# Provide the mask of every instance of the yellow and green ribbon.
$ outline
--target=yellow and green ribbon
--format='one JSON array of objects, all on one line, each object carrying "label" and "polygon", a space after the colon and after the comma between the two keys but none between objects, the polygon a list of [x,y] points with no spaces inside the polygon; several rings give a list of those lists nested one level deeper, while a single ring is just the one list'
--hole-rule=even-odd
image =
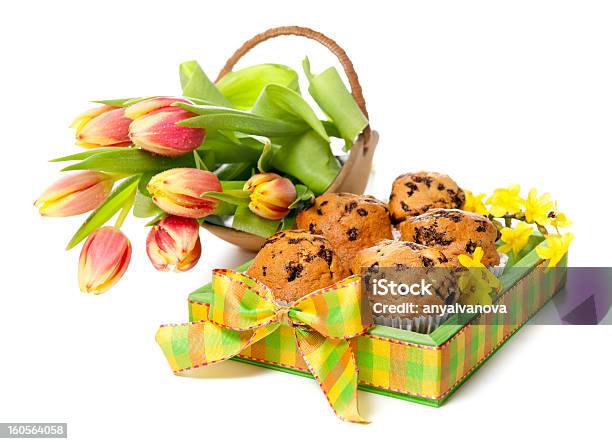
[{"label": "yellow and green ribbon", "polygon": [[208,320],[175,325],[164,325],[159,328],[156,338],[172,369],[176,374],[230,359],[273,332],[283,324],[293,327],[297,345],[310,371],[319,384],[332,408],[338,417],[348,422],[367,423],[358,413],[357,398],[358,381],[356,361],[349,340],[366,332],[372,325],[371,311],[361,291],[361,280],[359,276],[351,276],[331,286],[308,294],[288,306],[276,302],[270,289],[260,282],[242,273],[231,270],[219,269],[213,271],[213,296],[211,300]]}]

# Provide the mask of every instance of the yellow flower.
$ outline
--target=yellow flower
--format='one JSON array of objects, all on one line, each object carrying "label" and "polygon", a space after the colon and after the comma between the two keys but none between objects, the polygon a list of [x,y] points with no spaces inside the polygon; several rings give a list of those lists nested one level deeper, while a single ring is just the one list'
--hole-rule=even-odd
[{"label": "yellow flower", "polygon": [[535,222],[542,226],[546,225],[550,222],[549,218],[549,214],[553,206],[553,202],[550,199],[550,193],[545,193],[540,196],[538,196],[536,188],[532,188],[529,192],[528,196],[525,202],[525,220],[530,223]]},{"label": "yellow flower", "polygon": [[501,229],[501,240],[505,243],[497,249],[502,253],[508,253],[511,249],[515,257],[516,257],[525,246],[533,232],[533,227],[525,222],[521,221],[513,228],[505,227]]},{"label": "yellow flower", "polygon": [[520,212],[522,207],[525,203],[524,199],[519,196],[520,190],[520,185],[512,185],[507,188],[501,188],[494,190],[493,194],[486,200],[486,203],[491,204],[490,213],[495,217],[502,217],[508,214],[515,214]]},{"label": "yellow flower", "polygon": [[484,215],[488,215],[489,213],[485,206],[483,202],[484,196],[485,198],[485,193],[474,195],[470,190],[464,190],[465,194],[465,201],[463,206],[463,210],[475,213]]},{"label": "yellow flower", "polygon": [[464,267],[469,268],[486,268],[481,262],[484,255],[484,250],[480,247],[476,247],[475,251],[474,251],[472,256],[467,255],[463,254],[458,255],[458,260],[460,264]]},{"label": "yellow flower", "polygon": [[574,236],[570,233],[566,233],[562,235],[551,235],[545,237],[545,243],[541,244],[536,247],[536,251],[539,257],[549,261],[547,266],[552,267],[556,266],[568,251],[569,245],[574,238]]},{"label": "yellow flower", "polygon": [[556,202],[552,211],[548,215],[550,219],[550,224],[558,230],[560,228],[566,228],[572,225],[572,221],[563,213],[558,211]]}]

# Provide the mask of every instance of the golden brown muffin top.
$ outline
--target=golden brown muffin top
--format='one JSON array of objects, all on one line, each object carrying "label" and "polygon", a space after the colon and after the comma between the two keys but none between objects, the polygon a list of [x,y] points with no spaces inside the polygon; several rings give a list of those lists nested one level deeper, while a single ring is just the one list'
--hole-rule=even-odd
[{"label": "golden brown muffin top", "polygon": [[392,239],[393,235],[386,205],[372,196],[362,196],[349,193],[326,193],[316,198],[312,206],[300,212],[297,216],[296,223],[298,228],[307,230],[312,233],[323,235],[328,239],[344,266],[348,268],[349,263],[358,251],[374,244],[383,239]]},{"label": "golden brown muffin top", "polygon": [[402,240],[418,243],[440,249],[447,257],[456,263],[456,257],[460,254],[472,254],[478,246],[484,250],[483,264],[487,266],[499,264],[499,255],[496,248],[497,230],[493,224],[487,217],[477,214],[456,209],[432,209],[421,215],[409,219],[401,223],[398,227],[401,233]]},{"label": "golden brown muffin top", "polygon": [[421,172],[403,174],[394,180],[389,200],[389,209],[392,222],[397,224],[411,217],[419,215],[433,208],[460,208],[465,200],[465,193],[452,178],[446,175],[438,173],[421,171]]},{"label": "golden brown muffin top", "polygon": [[259,280],[268,286],[279,301],[292,302],[314,291],[331,285],[347,276],[328,240],[323,236],[315,235],[304,230],[288,230],[277,233],[268,238],[248,269],[246,274]]}]

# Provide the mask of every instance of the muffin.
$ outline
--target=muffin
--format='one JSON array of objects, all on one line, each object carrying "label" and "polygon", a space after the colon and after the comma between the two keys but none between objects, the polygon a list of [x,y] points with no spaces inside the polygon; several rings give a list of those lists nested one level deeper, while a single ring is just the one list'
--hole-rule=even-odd
[{"label": "muffin", "polygon": [[268,238],[246,272],[246,274],[261,281],[270,288],[276,299],[289,303],[294,301],[314,291],[331,285],[347,276],[332,248],[330,242],[322,236],[313,234],[302,230],[290,230],[280,232]]},{"label": "muffin", "polygon": [[492,222],[487,217],[477,214],[456,209],[432,209],[421,215],[406,220],[398,226],[402,240],[439,248],[452,263],[457,264],[457,256],[461,254],[472,254],[478,246],[484,250],[482,262],[485,266],[495,266],[499,264],[500,257],[496,249],[497,230]]},{"label": "muffin", "polygon": [[382,202],[370,196],[363,196],[347,193],[327,193],[316,198],[313,205],[299,213],[296,220],[297,228],[307,230],[313,234],[323,235],[328,239],[343,265],[347,268],[355,254],[362,249],[373,245],[382,240],[393,238],[392,227],[390,222],[386,205]]},{"label": "muffin", "polygon": [[391,220],[394,224],[400,223],[408,218],[422,214],[433,208],[440,208],[455,209],[461,208],[465,200],[465,193],[449,176],[433,172],[419,172],[405,174],[398,177],[393,183],[389,201],[389,208]]},{"label": "muffin", "polygon": [[[458,293],[456,285],[455,268],[452,262],[439,249],[410,242],[391,240],[385,240],[359,252],[353,260],[350,267],[353,274],[358,274],[363,272],[366,292],[371,303],[379,302],[386,303],[400,303],[409,302],[432,305],[453,304]],[[411,295],[374,295],[371,283],[374,278],[379,280],[384,279],[398,283],[410,284],[419,282],[423,279],[432,285],[431,289],[432,295],[415,296]],[[410,318],[420,314],[406,313],[398,316]]]}]

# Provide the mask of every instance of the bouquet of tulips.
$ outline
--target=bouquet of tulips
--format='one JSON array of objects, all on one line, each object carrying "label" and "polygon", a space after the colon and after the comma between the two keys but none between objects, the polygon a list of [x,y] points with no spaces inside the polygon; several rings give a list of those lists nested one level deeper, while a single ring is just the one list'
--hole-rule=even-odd
[{"label": "bouquet of tulips", "polygon": [[[79,283],[81,291],[99,294],[113,286],[126,271],[131,258],[131,243],[120,230],[128,214],[148,219],[147,254],[156,270],[187,271],[196,264],[201,254],[199,227],[202,222],[230,224],[233,228],[266,237],[281,229],[292,227],[296,208],[325,191],[340,172],[341,163],[332,150],[332,139],[338,139],[347,151],[368,123],[334,67],[316,75],[311,73],[309,62],[306,58],[302,64],[310,96],[320,109],[317,113],[301,94],[297,72],[287,66],[275,64],[254,65],[228,74],[213,84],[196,61],[180,64],[181,97],[147,97],[98,101],[99,106],[80,115],[72,124],[76,134],[76,144],[85,149],[51,162],[74,162],[61,171],[71,171],[48,188],[35,203],[41,215],[65,217],[92,212],[68,243],[68,250],[84,241],[79,261]],[[116,215],[114,226],[105,226]]]}]

